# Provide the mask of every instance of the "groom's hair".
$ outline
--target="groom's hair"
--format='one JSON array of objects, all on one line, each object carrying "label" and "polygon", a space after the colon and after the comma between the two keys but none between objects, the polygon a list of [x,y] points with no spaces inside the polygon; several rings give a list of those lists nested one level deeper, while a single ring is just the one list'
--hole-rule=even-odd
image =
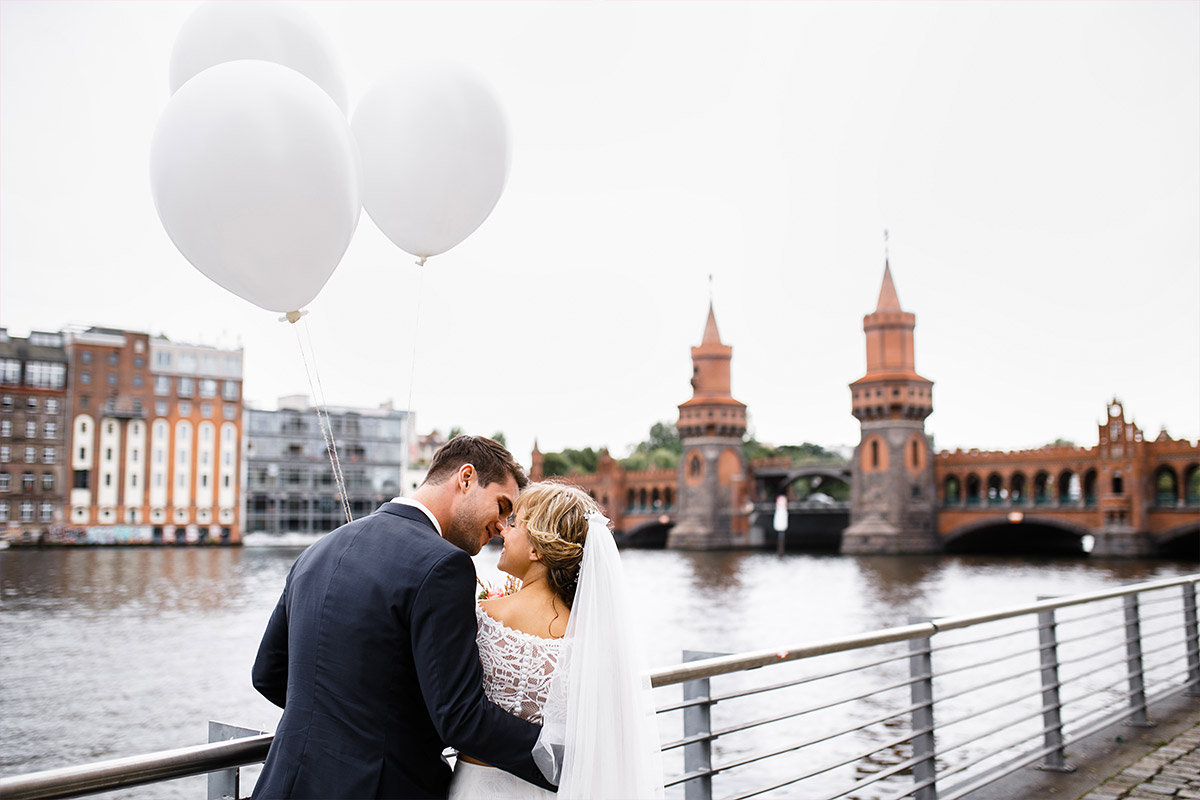
[{"label": "groom's hair", "polygon": [[435,453],[425,480],[429,484],[440,484],[454,475],[465,464],[473,465],[483,487],[495,482],[504,481],[509,475],[514,478],[520,490],[529,483],[523,469],[504,446],[492,439],[480,436],[459,435],[450,440]]}]

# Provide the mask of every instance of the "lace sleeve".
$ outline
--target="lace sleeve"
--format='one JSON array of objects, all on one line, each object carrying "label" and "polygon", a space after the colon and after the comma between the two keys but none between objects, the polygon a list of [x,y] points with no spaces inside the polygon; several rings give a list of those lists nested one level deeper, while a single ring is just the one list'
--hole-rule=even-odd
[{"label": "lace sleeve", "polygon": [[477,604],[476,611],[478,626],[477,641],[483,673],[483,686],[486,697],[508,712],[529,721],[541,724],[552,677],[558,662],[561,640],[546,639],[512,629],[491,617]]}]

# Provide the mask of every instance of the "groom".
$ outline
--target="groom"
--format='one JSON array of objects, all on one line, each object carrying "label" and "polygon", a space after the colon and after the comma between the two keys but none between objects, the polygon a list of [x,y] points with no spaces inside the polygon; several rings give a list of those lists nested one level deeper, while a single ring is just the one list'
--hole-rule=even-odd
[{"label": "groom", "polygon": [[436,452],[426,479],[410,499],[396,498],[371,515],[345,525],[311,545],[294,563],[281,597],[269,621],[252,672],[254,687],[284,711],[252,798],[446,798],[452,772],[441,754],[447,744],[551,790],[530,755],[541,728],[510,715],[485,699],[476,643],[474,553],[505,528],[519,491],[528,481],[505,447],[485,437],[458,436]]}]

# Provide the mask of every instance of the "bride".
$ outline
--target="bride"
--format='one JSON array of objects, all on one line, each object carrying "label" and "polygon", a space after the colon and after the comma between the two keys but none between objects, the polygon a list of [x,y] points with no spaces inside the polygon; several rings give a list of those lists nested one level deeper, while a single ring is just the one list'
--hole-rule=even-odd
[{"label": "bride", "polygon": [[556,795],[460,752],[450,791],[450,800],[542,800],[556,797],[571,800],[627,800],[663,797],[660,751],[649,683],[633,640],[620,560],[607,520],[589,494],[569,484],[533,483],[519,495],[513,512],[515,519],[503,532],[504,547],[497,567],[521,581],[519,592],[477,603],[478,642],[486,697],[511,713],[544,726],[533,756],[548,779],[560,786]]}]

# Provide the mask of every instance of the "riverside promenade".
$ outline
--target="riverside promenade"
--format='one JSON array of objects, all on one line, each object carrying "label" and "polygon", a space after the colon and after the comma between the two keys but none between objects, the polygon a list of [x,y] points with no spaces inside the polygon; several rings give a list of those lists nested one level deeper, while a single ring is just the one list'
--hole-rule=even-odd
[{"label": "riverside promenade", "polygon": [[1156,800],[1200,800],[1200,696],[1176,697],[1151,710],[1152,727],[1134,727],[1122,724],[1115,725],[1072,747],[1068,753],[1068,763],[1075,767],[1073,772],[1060,773],[1028,768],[966,795],[969,800]]}]

